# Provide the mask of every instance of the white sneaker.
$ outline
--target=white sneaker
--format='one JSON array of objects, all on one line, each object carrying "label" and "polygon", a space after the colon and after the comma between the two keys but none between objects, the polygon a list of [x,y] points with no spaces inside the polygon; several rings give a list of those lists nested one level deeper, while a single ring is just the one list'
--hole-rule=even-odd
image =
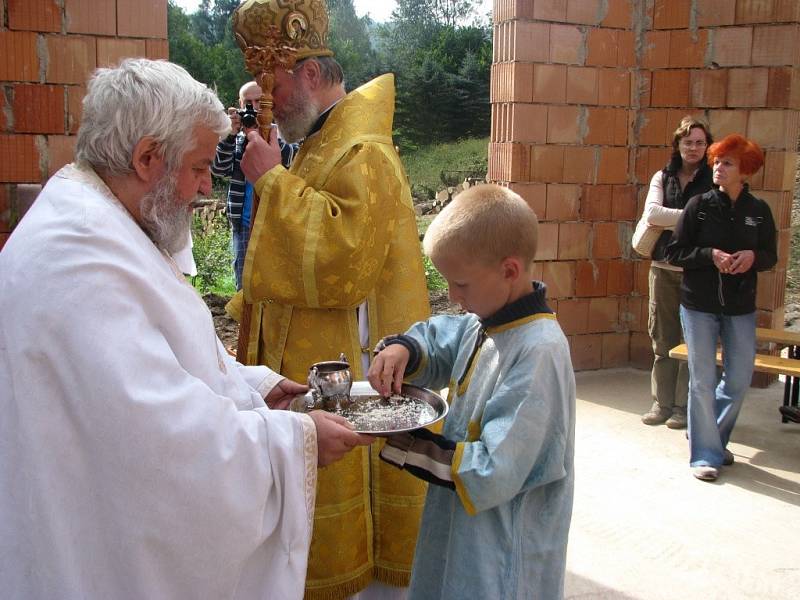
[{"label": "white sneaker", "polygon": [[719,474],[719,470],[714,467],[705,465],[701,466],[692,467],[692,473],[695,478],[705,481],[712,481],[716,480]]}]

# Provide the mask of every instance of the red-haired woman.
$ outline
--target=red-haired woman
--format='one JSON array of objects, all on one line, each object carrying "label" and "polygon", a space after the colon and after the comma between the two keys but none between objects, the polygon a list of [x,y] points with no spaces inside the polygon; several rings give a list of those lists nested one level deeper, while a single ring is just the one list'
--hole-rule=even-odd
[{"label": "red-haired woman", "polygon": [[[758,145],[740,135],[732,134],[709,147],[708,154],[713,173],[713,182],[718,188],[689,199],[667,249],[668,261],[683,268],[681,295],[681,320],[689,356],[689,437],[691,450],[690,463],[694,477],[704,480],[716,480],[721,466],[733,463],[733,454],[726,448],[752,376],[755,353],[755,308],[757,272],[771,268],[777,262],[775,227],[769,205],[749,193],[746,179],[761,168],[764,158]],[[723,376],[718,380],[715,358],[718,339],[722,344]]]}]

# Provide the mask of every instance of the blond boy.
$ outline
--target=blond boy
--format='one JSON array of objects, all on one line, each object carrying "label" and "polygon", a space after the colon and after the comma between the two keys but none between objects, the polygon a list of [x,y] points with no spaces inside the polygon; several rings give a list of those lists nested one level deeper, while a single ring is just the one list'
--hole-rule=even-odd
[{"label": "blond boy", "polygon": [[459,194],[434,220],[423,239],[425,252],[448,282],[451,300],[460,304],[469,314],[438,316],[412,326],[405,334],[382,339],[368,376],[371,384],[383,394],[399,390],[403,379],[432,389],[449,388],[450,410],[440,435],[424,430],[390,437],[380,458],[431,483],[427,494],[420,535],[416,547],[409,598],[562,598],[566,549],[572,506],[575,385],[567,341],[545,299],[545,285],[531,279],[537,240],[537,216],[518,195],[500,186],[482,185]]}]

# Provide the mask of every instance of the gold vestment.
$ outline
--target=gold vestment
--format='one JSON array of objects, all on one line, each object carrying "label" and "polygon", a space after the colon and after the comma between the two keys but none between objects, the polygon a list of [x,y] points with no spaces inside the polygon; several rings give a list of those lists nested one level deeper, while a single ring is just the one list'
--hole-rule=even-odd
[{"label": "gold vestment", "polygon": [[[245,260],[243,293],[253,308],[247,363],[264,364],[293,380],[305,382],[311,363],[337,359],[343,351],[350,361],[354,379],[363,379],[356,307],[366,300],[368,308],[370,348],[385,335],[404,332],[413,322],[427,318],[429,307],[422,257],[408,181],[391,138],[394,107],[394,76],[384,74],[347,95],[334,107],[320,131],[307,138],[289,170],[277,165],[256,181],[255,190],[260,199]],[[341,599],[364,588],[374,578],[393,585],[407,585],[425,492],[425,483],[378,460],[380,442],[354,450],[340,462],[319,471],[314,528],[306,586],[306,599]]]}]

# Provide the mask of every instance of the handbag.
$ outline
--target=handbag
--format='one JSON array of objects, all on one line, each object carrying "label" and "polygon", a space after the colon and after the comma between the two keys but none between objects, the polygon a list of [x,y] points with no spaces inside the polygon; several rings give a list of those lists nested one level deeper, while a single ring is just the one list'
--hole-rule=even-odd
[{"label": "handbag", "polygon": [[654,247],[664,229],[663,227],[649,224],[643,215],[638,221],[633,234],[631,242],[633,248],[637,253],[646,258],[650,258]]}]

